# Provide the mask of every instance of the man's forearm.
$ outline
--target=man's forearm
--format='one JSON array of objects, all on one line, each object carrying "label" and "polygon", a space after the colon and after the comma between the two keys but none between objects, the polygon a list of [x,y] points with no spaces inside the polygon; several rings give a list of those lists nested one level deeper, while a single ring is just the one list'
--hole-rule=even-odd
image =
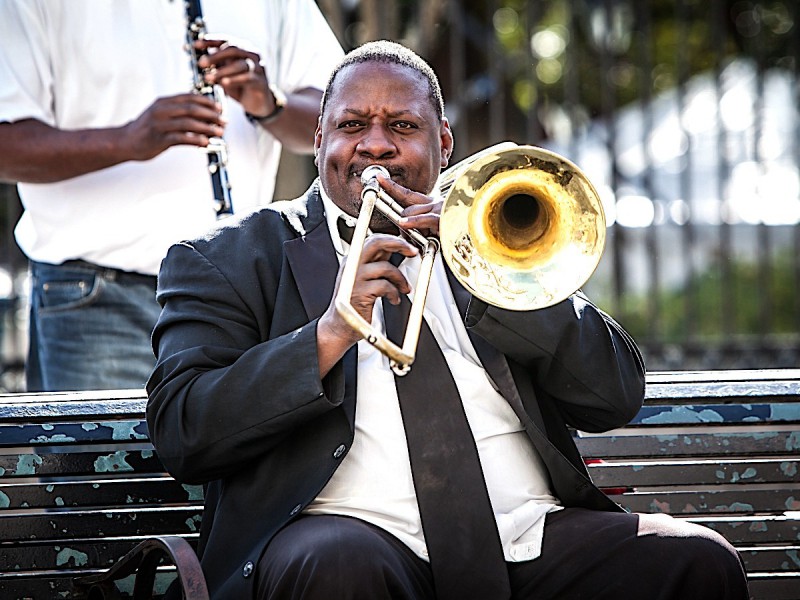
[{"label": "man's forearm", "polygon": [[322,94],[319,90],[308,88],[289,95],[286,106],[279,118],[264,127],[281,142],[283,146],[295,153],[309,154],[313,151],[314,141],[314,133],[316,128]]},{"label": "man's forearm", "polygon": [[37,120],[29,119],[12,123],[0,123],[0,137],[3,141],[3,152],[0,161],[0,180],[11,182],[40,183],[51,183],[90,173],[130,160],[119,140],[121,128],[86,129],[78,130],[59,130]]}]

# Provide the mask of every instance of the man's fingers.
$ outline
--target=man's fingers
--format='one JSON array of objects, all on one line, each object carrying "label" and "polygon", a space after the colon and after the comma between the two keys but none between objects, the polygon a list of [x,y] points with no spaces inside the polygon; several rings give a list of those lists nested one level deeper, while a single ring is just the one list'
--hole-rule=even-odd
[{"label": "man's fingers", "polygon": [[383,295],[388,289],[399,290],[404,293],[408,293],[411,291],[410,284],[398,268],[386,261],[368,263],[361,266],[358,280],[366,282],[377,282],[386,283],[390,286],[382,289],[383,293],[378,295]]},{"label": "man's fingers", "polygon": [[227,42],[225,39],[209,37],[205,37],[202,39],[196,40],[194,43],[195,48],[199,49],[218,48],[222,46]]},{"label": "man's fingers", "polygon": [[388,260],[393,253],[399,253],[406,257],[410,257],[418,254],[417,248],[407,241],[397,236],[385,234],[373,234],[368,237],[365,242],[361,257],[361,263]]},{"label": "man's fingers", "polygon": [[[235,46],[229,46],[224,44],[213,46],[216,50],[202,56],[198,59],[198,65],[202,68],[206,69],[211,68],[217,73],[217,80],[223,76],[228,76],[242,72],[263,72],[263,66],[260,65],[260,54],[245,50]],[[224,72],[224,75],[219,74],[220,71]]]},{"label": "man's fingers", "polygon": [[180,118],[171,120],[165,129],[167,130],[211,137],[221,137],[224,133],[224,128],[215,124],[211,124],[204,121],[190,118]]},{"label": "man's fingers", "polygon": [[156,119],[169,120],[184,118],[190,118],[208,123],[213,123],[223,127],[225,123],[221,115],[221,109],[213,100],[197,94],[187,94],[178,96],[161,98],[151,106],[151,112]]},{"label": "man's fingers", "polygon": [[399,204],[404,207],[409,207],[419,205],[428,205],[432,203],[432,198],[424,194],[411,190],[389,178],[382,175],[378,175],[378,180],[382,188]]},{"label": "man's fingers", "polygon": [[369,310],[364,312],[371,312],[371,308],[374,304],[375,300],[379,298],[385,298],[395,306],[400,302],[400,293],[408,294],[411,291],[407,283],[398,286],[386,279],[380,278],[378,279],[373,279],[362,282],[358,289],[354,289],[351,299],[354,307],[358,310],[363,306],[364,308],[369,307]]}]

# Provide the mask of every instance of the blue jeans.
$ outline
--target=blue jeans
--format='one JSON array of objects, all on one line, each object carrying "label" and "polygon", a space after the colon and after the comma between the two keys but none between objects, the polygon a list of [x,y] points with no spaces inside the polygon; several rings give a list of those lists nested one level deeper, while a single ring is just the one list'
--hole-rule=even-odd
[{"label": "blue jeans", "polygon": [[161,309],[155,299],[156,277],[131,273],[100,267],[79,261],[69,261],[60,266],[31,261],[30,345],[26,373],[28,391],[52,391],[143,388],[156,362],[149,339]]}]

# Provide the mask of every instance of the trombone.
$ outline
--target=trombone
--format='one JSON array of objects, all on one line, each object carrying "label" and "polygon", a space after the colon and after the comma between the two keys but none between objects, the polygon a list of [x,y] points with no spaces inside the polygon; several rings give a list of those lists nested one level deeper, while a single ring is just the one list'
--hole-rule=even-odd
[{"label": "trombone", "polygon": [[562,156],[541,148],[505,142],[476,153],[443,172],[437,183],[438,191],[444,198],[440,216],[439,238],[427,237],[415,229],[402,232],[419,247],[422,259],[409,318],[401,348],[393,343],[359,315],[350,302],[356,274],[372,214],[376,209],[397,225],[403,208],[381,189],[376,178],[378,173],[389,174],[383,167],[372,165],[362,172],[362,204],[335,302],[336,309],[349,325],[389,358],[392,371],[401,376],[408,373],[414,361],[428,288],[436,254],[440,251],[453,274],[471,294],[493,306],[516,311],[536,310],[557,304],[579,289],[597,268],[605,243],[605,216],[599,194],[581,170]]}]

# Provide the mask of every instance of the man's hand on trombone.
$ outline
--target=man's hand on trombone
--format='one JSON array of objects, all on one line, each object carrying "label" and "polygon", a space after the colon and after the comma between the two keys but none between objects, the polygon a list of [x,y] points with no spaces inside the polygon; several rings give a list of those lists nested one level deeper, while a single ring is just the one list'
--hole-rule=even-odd
[{"label": "man's hand on trombone", "polygon": [[400,301],[400,294],[408,294],[411,290],[410,284],[398,268],[389,261],[393,253],[398,253],[407,257],[416,256],[419,252],[416,246],[396,235],[376,233],[369,236],[365,241],[360,257],[350,256],[342,264],[339,270],[332,300],[325,312],[319,320],[317,327],[317,344],[320,373],[323,377],[351,346],[363,339],[362,335],[348,324],[336,309],[335,300],[338,295],[343,271],[347,260],[358,260],[359,264],[350,300],[351,304],[365,321],[371,323],[374,304],[379,298],[383,297],[392,304],[397,305]]},{"label": "man's hand on trombone", "polygon": [[441,198],[436,198],[411,190],[392,180],[382,175],[376,176],[382,189],[392,197],[403,208],[401,221],[397,225],[405,230],[416,229],[426,237],[431,236],[439,237],[439,219],[443,202]]}]

